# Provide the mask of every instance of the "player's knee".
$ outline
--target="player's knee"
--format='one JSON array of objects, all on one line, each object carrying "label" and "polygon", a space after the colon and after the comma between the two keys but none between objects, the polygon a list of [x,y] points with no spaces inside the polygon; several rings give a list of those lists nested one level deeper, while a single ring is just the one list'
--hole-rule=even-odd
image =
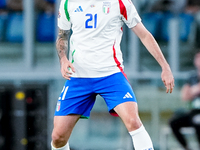
[{"label": "player's knee", "polygon": [[65,137],[61,134],[54,132],[52,134],[52,141],[55,146],[58,147],[64,146],[67,142]]},{"label": "player's knee", "polygon": [[126,126],[128,130],[128,131],[132,131],[136,130],[140,128],[142,124],[140,119],[138,118],[129,118],[128,122]]}]

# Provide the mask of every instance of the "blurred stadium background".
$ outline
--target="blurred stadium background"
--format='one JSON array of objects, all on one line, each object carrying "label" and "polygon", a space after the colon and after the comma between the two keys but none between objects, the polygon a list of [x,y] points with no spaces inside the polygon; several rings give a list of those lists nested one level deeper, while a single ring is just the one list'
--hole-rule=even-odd
[{"label": "blurred stadium background", "polygon": [[[53,11],[47,9],[43,10],[34,5],[34,0],[26,0],[22,1],[22,11],[8,8],[5,0],[1,0],[0,3],[0,150],[45,150],[50,149],[51,135],[51,131],[53,127],[53,115],[57,99],[65,81],[61,76],[59,63],[55,48],[55,41],[57,30],[56,26],[57,12],[60,0],[45,0],[54,8]],[[161,70],[158,64],[147,51],[135,35],[124,25],[124,34],[121,45],[124,57],[125,71],[135,92],[136,96],[138,100],[140,116],[147,130],[151,136],[156,150],[177,150],[181,148],[176,142],[168,127],[168,121],[176,110],[189,108],[188,104],[181,102],[180,97],[180,89],[188,77],[191,70],[194,69],[192,60],[197,48],[195,44],[196,28],[196,23],[193,16],[187,13],[157,12],[149,12],[146,8],[155,2],[155,0],[148,1],[144,0],[139,1],[132,0],[142,18],[144,24],[147,28],[155,37],[159,43],[164,54],[170,64],[175,77],[176,85],[173,94],[165,94],[165,88],[160,78]],[[120,119],[109,115],[105,104],[101,97],[97,97],[97,100],[89,120],[80,120],[77,124],[73,133],[70,139],[71,148],[75,150],[129,150],[133,149],[130,137]],[[187,135],[194,147],[196,146],[193,129],[185,129],[183,132]]]}]

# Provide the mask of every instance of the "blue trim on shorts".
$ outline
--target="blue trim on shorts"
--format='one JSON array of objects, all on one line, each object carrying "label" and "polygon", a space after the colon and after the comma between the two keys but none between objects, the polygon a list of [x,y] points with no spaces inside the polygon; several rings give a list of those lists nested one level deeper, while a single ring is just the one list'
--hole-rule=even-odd
[{"label": "blue trim on shorts", "polygon": [[130,101],[137,102],[135,95],[131,87],[131,86],[125,76],[120,72],[105,77],[95,78],[75,78],[71,77],[71,80],[67,80],[58,100],[55,112],[55,116],[64,116],[70,114],[77,114],[81,115],[81,118],[88,118],[90,117],[90,113],[94,105],[96,97],[98,94],[103,97],[107,105],[108,109],[108,110],[111,114],[115,116],[116,114],[113,108],[122,103]]}]

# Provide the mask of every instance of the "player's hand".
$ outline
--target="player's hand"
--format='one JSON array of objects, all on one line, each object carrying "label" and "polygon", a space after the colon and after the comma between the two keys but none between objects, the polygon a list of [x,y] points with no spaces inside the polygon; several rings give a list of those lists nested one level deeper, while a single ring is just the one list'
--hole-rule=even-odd
[{"label": "player's hand", "polygon": [[167,69],[163,69],[162,72],[161,77],[164,84],[166,88],[166,93],[168,93],[169,91],[171,94],[175,85],[174,82],[174,78],[172,73],[170,69],[171,68],[165,68]]},{"label": "player's hand", "polygon": [[70,61],[64,58],[60,60],[61,68],[61,73],[64,78],[68,80],[70,80],[70,78],[72,74],[72,72],[75,72],[75,70],[71,62],[68,62]]}]

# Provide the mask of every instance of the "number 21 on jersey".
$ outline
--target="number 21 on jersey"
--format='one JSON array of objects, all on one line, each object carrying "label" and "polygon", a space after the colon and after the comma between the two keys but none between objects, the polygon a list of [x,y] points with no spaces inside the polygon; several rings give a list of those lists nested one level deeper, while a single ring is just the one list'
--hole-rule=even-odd
[{"label": "number 21 on jersey", "polygon": [[96,28],[97,26],[97,14],[93,14],[95,15],[89,13],[85,15],[87,18],[87,20],[85,22],[85,28]]}]

